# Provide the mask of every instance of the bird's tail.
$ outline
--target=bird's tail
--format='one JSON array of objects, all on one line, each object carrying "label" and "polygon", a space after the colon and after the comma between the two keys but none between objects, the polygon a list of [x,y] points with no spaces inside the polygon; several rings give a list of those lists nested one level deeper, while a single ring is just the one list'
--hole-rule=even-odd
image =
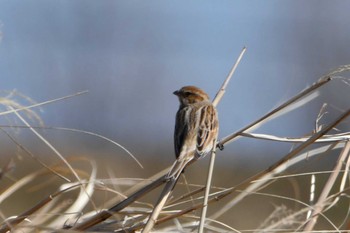
[{"label": "bird's tail", "polygon": [[149,218],[143,230],[142,229],[142,233],[146,233],[150,232],[155,224],[160,213],[167,201],[179,177],[183,170],[187,165],[194,158],[193,156],[189,157],[184,156],[186,157],[179,157],[174,163],[166,176],[167,183],[166,184]]},{"label": "bird's tail", "polygon": [[151,214],[147,221],[147,222],[143,230],[142,229],[142,233],[148,233],[151,231],[155,224],[157,220],[159,215],[167,201],[177,181],[178,180],[173,177],[170,177],[162,191],[162,192],[158,200],[156,205],[155,205]]},{"label": "bird's tail", "polygon": [[178,179],[183,170],[186,166],[193,158],[193,157],[191,158],[187,158],[177,159],[173,164],[168,174],[167,173],[167,178],[173,178]]},{"label": "bird's tail", "polygon": [[160,213],[167,201],[179,177],[183,170],[186,166],[194,157],[190,157],[179,157],[174,163],[170,169],[166,177],[167,182],[150,216],[143,230],[142,229],[142,233],[146,233],[150,232],[156,222],[158,217]]}]

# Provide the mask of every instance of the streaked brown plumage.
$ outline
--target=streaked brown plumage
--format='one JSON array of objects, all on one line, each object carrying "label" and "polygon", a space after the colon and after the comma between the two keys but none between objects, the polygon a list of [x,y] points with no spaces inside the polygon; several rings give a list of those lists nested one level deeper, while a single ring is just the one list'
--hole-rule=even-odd
[{"label": "streaked brown plumage", "polygon": [[217,111],[210,101],[209,96],[202,90],[194,86],[186,86],[173,93],[178,97],[180,102],[180,106],[176,115],[176,119],[174,135],[174,141],[175,153],[177,160],[168,175],[170,177],[178,177],[186,165],[193,159],[198,159],[205,156],[209,152],[210,152],[215,144],[214,140],[217,138],[219,126],[218,123]]}]

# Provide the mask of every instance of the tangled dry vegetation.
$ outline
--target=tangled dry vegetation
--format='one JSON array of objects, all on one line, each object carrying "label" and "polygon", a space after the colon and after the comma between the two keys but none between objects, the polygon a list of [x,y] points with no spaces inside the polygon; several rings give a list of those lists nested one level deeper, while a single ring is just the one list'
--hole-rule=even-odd
[{"label": "tangled dry vegetation", "polygon": [[[326,111],[326,105],[321,109],[314,132],[310,135],[294,138],[252,133],[253,129],[267,122],[272,122],[277,116],[288,113],[317,97],[321,88],[331,82],[342,82],[349,86],[347,75],[350,65],[339,67],[264,116],[240,130],[219,140],[217,146],[223,146],[240,137],[249,137],[258,140],[270,140],[291,143],[293,146],[289,153],[280,156],[280,160],[272,164],[266,170],[261,171],[232,187],[218,187],[212,186],[207,197],[204,196],[205,185],[196,185],[188,184],[190,191],[172,196],[161,211],[152,232],[198,232],[199,222],[204,222],[203,228],[207,232],[349,232],[349,168],[350,132],[334,129],[345,121],[350,113],[350,109],[344,111],[333,121],[326,125],[317,124]],[[132,154],[116,142],[101,135],[76,129],[46,127],[34,109],[84,93],[80,93],[38,104],[14,91],[5,94],[0,100],[3,109],[0,115],[9,122],[0,126],[0,131],[15,144],[18,153],[39,164],[41,168],[17,176],[15,166],[23,166],[14,157],[1,163],[0,178],[0,216],[1,220],[0,233],[17,232],[142,232],[154,204],[143,200],[144,195],[169,182],[165,177],[167,169],[146,179],[122,178],[115,177],[104,179],[98,177],[98,168],[92,160],[81,157],[65,157],[55,147],[55,142],[49,142],[40,132],[47,129],[66,131],[90,135],[107,141],[123,149],[132,157]],[[279,204],[266,218],[264,222],[257,223],[255,229],[239,229],[218,220],[251,195],[260,195],[294,203],[294,209]],[[299,176],[310,177],[310,182],[305,189],[310,190],[310,197],[307,202],[303,198],[285,196],[265,191],[268,187],[278,182],[285,182],[289,178]],[[291,174],[287,172],[291,167],[310,159],[320,157],[333,151],[338,158],[331,171],[313,171],[309,173]],[[43,161],[17,140],[17,135],[26,130],[41,141],[41,146],[46,147],[53,151],[57,159],[52,164]],[[41,194],[39,202],[33,203],[29,196],[27,206],[16,207],[22,211],[15,213],[7,206],[15,206],[17,194],[30,188]],[[198,217],[196,210],[202,210],[205,197],[209,207],[216,202],[224,203],[221,208],[209,216],[203,215]],[[324,182],[318,182],[318,176],[326,177]],[[251,213],[253,222],[256,210],[252,208]],[[156,199],[160,192],[152,192]],[[109,196],[101,201],[101,196]],[[76,164],[87,164],[82,167]]]}]

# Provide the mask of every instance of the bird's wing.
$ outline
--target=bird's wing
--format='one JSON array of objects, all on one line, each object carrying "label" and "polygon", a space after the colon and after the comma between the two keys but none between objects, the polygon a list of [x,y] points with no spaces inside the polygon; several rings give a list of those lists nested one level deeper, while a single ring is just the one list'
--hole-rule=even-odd
[{"label": "bird's wing", "polygon": [[218,132],[217,131],[217,123],[218,125],[217,115],[216,111],[212,105],[208,105],[201,108],[200,117],[201,120],[199,124],[197,136],[197,153],[199,157],[203,156],[209,152],[212,148],[212,145],[207,145],[213,143],[213,140],[215,140]]},{"label": "bird's wing", "polygon": [[186,116],[187,110],[187,108],[181,108],[183,109],[179,109],[176,115],[175,129],[174,132],[174,146],[176,158],[177,158],[180,156],[181,150],[183,146],[185,139],[188,134],[189,130],[188,122],[188,117]]}]

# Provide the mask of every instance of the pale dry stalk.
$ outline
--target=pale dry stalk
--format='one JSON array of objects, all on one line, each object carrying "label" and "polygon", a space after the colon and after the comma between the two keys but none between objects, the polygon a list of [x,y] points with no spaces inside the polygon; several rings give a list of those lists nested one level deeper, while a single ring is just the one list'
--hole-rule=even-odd
[{"label": "pale dry stalk", "polygon": [[341,152],[334,168],[332,173],[330,175],[321,193],[319,198],[312,211],[312,213],[310,218],[304,229],[305,232],[309,232],[312,231],[317,221],[319,215],[325,207],[327,202],[327,197],[328,197],[331,190],[334,185],[337,178],[340,172],[341,168],[345,161],[347,156],[349,155],[350,147],[350,142],[348,141]]}]

